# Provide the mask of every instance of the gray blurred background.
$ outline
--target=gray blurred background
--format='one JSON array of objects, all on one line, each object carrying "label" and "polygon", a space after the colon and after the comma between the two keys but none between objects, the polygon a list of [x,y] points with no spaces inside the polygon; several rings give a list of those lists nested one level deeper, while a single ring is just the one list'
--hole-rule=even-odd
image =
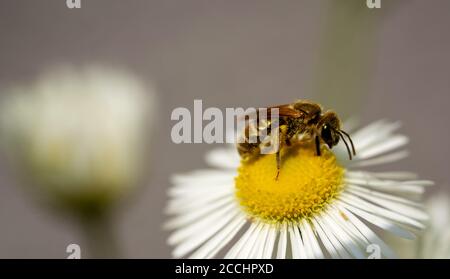
[{"label": "gray blurred background", "polygon": [[[382,118],[403,121],[402,132],[411,137],[411,155],[408,159],[382,168],[392,170],[408,170],[416,172],[423,178],[435,180],[437,185],[433,191],[449,188],[448,162],[450,154],[447,144],[450,140],[448,121],[450,117],[450,1],[446,0],[382,0],[382,9],[368,10],[364,1],[313,1],[221,1],[82,0],[82,9],[68,9],[64,0],[1,0],[0,5],[0,87],[32,80],[45,68],[60,63],[82,64],[94,62],[126,68],[155,86],[158,92],[159,108],[152,140],[148,177],[140,189],[125,201],[118,213],[118,235],[125,257],[165,258],[170,256],[165,240],[168,234],[160,229],[164,218],[163,211],[170,174],[204,167],[203,154],[214,146],[204,144],[178,145],[171,143],[170,130],[174,123],[170,119],[171,110],[179,106],[193,108],[193,99],[202,99],[205,107],[262,106],[290,102],[298,98],[309,98],[320,101],[347,117],[354,115],[364,124]],[[66,245],[80,242],[78,229],[70,220],[52,213],[35,203],[18,183],[7,166],[4,157],[0,157],[0,258],[66,258]]]}]

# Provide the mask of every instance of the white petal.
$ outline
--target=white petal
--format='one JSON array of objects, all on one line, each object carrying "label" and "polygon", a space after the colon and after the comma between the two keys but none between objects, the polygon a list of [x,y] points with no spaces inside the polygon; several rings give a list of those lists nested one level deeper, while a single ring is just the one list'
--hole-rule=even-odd
[{"label": "white petal", "polygon": [[307,257],[305,252],[305,248],[302,240],[297,226],[292,224],[289,227],[289,234],[291,243],[292,257],[295,259],[306,259]]},{"label": "white petal", "polygon": [[306,237],[306,242],[310,243],[310,246],[312,250],[313,258],[320,259],[324,258],[324,256],[319,244],[316,236],[313,231],[312,227],[307,221],[303,221],[303,228],[302,232],[304,233],[304,240]]},{"label": "white petal", "polygon": [[374,131],[376,131],[380,129],[381,125],[382,125],[386,124],[384,120],[380,120],[373,122],[361,128],[355,132],[353,132],[352,137],[355,141],[361,142],[361,144],[362,148],[365,144],[363,140],[368,138],[369,136],[374,134]]},{"label": "white petal", "polygon": [[[183,257],[188,253],[192,251],[218,232],[222,228],[229,224],[229,223],[239,212],[237,209],[233,208],[232,212],[228,212],[219,219],[213,222],[209,219],[207,224],[206,222],[200,226],[199,226],[194,229],[192,229],[195,226],[189,227],[191,230],[187,233],[194,233],[186,236],[187,230],[184,232],[177,235],[177,231],[168,240],[177,243],[180,239],[185,240],[175,247],[172,253],[175,258]],[[176,237],[173,236],[176,235]]]},{"label": "white petal", "polygon": [[362,160],[374,157],[393,150],[403,146],[407,144],[409,140],[406,136],[400,135],[396,135],[386,139],[382,142],[376,144],[369,148],[367,148],[361,151],[358,151],[357,156],[356,154],[355,159],[362,159]]},{"label": "white petal", "polygon": [[286,258],[287,242],[287,224],[285,223],[283,223],[280,231],[280,235],[277,248],[277,254],[276,258],[279,259],[284,259]]},{"label": "white petal", "polygon": [[275,240],[276,240],[277,232],[276,228],[275,228],[271,226],[269,228],[269,233],[264,247],[263,256],[262,258],[265,259],[270,259],[272,256],[274,248]]},{"label": "white petal", "polygon": [[348,133],[353,132],[357,127],[359,123],[359,120],[355,118],[349,118],[351,119],[346,119],[343,124],[343,129]]},{"label": "white petal", "polygon": [[240,214],[234,217],[232,221],[228,224],[214,236],[205,243],[196,251],[189,258],[196,258],[200,259],[213,257],[231,240],[242,227],[245,223],[246,220],[244,215]]},{"label": "white petal", "polygon": [[410,226],[416,229],[424,229],[425,227],[423,224],[411,218],[402,215],[392,211],[378,206],[361,199],[356,196],[349,194],[343,193],[340,198],[343,201],[362,210],[370,212],[375,214],[381,217],[387,218],[399,223]]},{"label": "white petal", "polygon": [[363,179],[372,178],[382,179],[403,180],[415,179],[417,178],[417,174],[410,172],[402,172],[398,171],[390,172],[379,172],[359,171],[348,171],[345,175],[351,178],[365,178]]},{"label": "white petal", "polygon": [[164,229],[174,229],[188,224],[195,221],[200,218],[206,215],[215,211],[216,209],[221,208],[229,204],[234,202],[233,197],[231,196],[226,196],[225,198],[221,199],[214,203],[207,204],[200,208],[196,210],[188,211],[184,214],[182,213],[170,219],[163,226]]},{"label": "white petal", "polygon": [[332,258],[335,259],[340,258],[340,257],[337,251],[328,238],[318,223],[315,219],[312,219],[313,224],[315,229],[318,234],[321,241]]},{"label": "white petal", "polygon": [[267,224],[262,224],[262,228],[260,233],[256,240],[253,250],[251,254],[250,258],[255,259],[261,259],[263,256],[265,245],[269,232],[270,226]]},{"label": "white petal", "polygon": [[165,213],[170,214],[184,213],[190,211],[197,210],[207,205],[216,203],[220,202],[224,199],[228,199],[234,194],[227,191],[219,192],[212,192],[204,195],[200,198],[194,199],[196,198],[187,198],[171,199],[168,203],[167,207],[165,209]]},{"label": "white petal", "polygon": [[338,201],[336,205],[339,210],[343,212],[346,216],[352,223],[361,233],[363,235],[364,235],[368,242],[372,244],[376,244],[380,246],[382,254],[389,258],[396,258],[396,256],[394,252],[368,227],[361,221],[349,211],[345,208],[346,205],[341,202]]},{"label": "white petal", "polygon": [[359,209],[345,202],[341,203],[345,208],[359,216],[364,219],[373,224],[394,234],[407,239],[414,239],[415,237],[412,233],[387,220]]},{"label": "white petal", "polygon": [[341,243],[346,249],[346,250],[350,252],[353,257],[360,259],[365,257],[365,256],[353,239],[342,229],[337,225],[333,219],[333,218],[326,214],[324,214],[323,217],[324,222],[329,226],[335,235]]},{"label": "white petal", "polygon": [[232,181],[236,175],[236,171],[219,170],[211,169],[206,169],[204,170],[199,170],[183,174],[176,174],[171,177],[172,184],[177,185],[185,186],[194,185],[208,185],[209,182],[213,188],[216,182],[229,182],[231,178]]},{"label": "white petal", "polygon": [[365,167],[383,164],[385,164],[397,161],[405,158],[409,156],[409,152],[405,150],[401,150],[403,151],[399,151],[381,156],[371,159],[364,160],[360,160],[350,164],[351,167]]},{"label": "white petal", "polygon": [[350,253],[349,255],[347,251],[342,244],[335,235],[331,227],[328,226],[324,220],[324,214],[320,215],[322,216],[317,216],[315,219],[322,229],[322,230],[326,235],[327,238],[336,250],[339,255],[340,258],[342,258],[346,259],[351,258]]},{"label": "white petal", "polygon": [[239,210],[235,204],[230,204],[213,213],[201,220],[179,229],[174,232],[169,236],[168,241],[169,245],[174,245],[179,243],[183,241],[183,240],[199,233],[204,233],[205,229],[207,229],[218,224],[223,224],[224,218],[225,216],[229,216],[231,211],[233,215]]},{"label": "white petal", "polygon": [[315,257],[311,243],[307,237],[306,236],[305,230],[303,222],[302,222],[297,225],[297,226],[300,232],[300,236],[301,236],[305,251],[306,257],[306,258],[310,259],[314,259]]},{"label": "white petal", "polygon": [[347,185],[347,189],[353,191],[353,192],[357,192],[376,197],[379,197],[386,200],[395,201],[393,202],[409,205],[418,208],[423,208],[423,205],[420,203],[412,201],[408,199],[393,195],[380,192],[370,189],[366,188],[356,185]]},{"label": "white petal", "polygon": [[345,214],[345,213],[341,211],[334,206],[332,206],[332,208],[329,212],[333,217],[333,219],[342,229],[346,231],[348,235],[349,235],[358,242],[359,245],[365,247],[369,244],[366,239],[364,235],[362,235],[360,231],[355,227]]},{"label": "white petal", "polygon": [[400,182],[402,184],[412,185],[427,186],[431,186],[435,185],[434,181],[428,180],[409,180]]},{"label": "white petal", "polygon": [[205,194],[213,194],[213,193],[221,191],[232,192],[233,188],[232,185],[234,185],[232,181],[225,183],[217,183],[210,187],[208,184],[208,186],[204,185],[195,185],[195,187],[182,187],[176,186],[169,189],[167,193],[170,197],[175,199],[179,197],[184,198],[199,196],[201,196]]},{"label": "white petal", "polygon": [[410,218],[424,221],[428,219],[428,215],[422,210],[409,206],[378,197],[374,196],[375,195],[367,194],[363,193],[350,189],[347,191],[360,197],[384,207],[388,209],[398,213],[406,216]]},{"label": "white petal", "polygon": [[244,234],[233,246],[228,252],[225,256],[225,259],[233,259],[237,258],[237,256],[242,249],[245,244],[248,240],[253,234],[258,224],[252,222],[250,226]]},{"label": "white petal", "polygon": [[347,178],[344,180],[349,184],[353,184],[371,188],[387,192],[402,192],[408,194],[423,194],[424,190],[423,186],[419,185],[409,185],[405,183],[400,183],[396,181],[379,180],[369,179]]},{"label": "white petal", "polygon": [[230,169],[235,169],[239,166],[240,162],[240,158],[235,148],[217,148],[207,153],[205,158],[207,163],[214,167]]},{"label": "white petal", "polygon": [[390,134],[396,130],[401,126],[399,122],[389,123],[383,120],[379,120],[381,121],[374,122],[368,125],[355,133],[353,133],[352,137],[354,141],[357,152],[365,150],[366,148],[383,140],[387,138]]},{"label": "white petal", "polygon": [[251,258],[252,254],[253,249],[254,251],[255,245],[261,244],[257,242],[257,241],[260,236],[262,229],[264,224],[261,222],[259,222],[255,230],[252,235],[251,234],[247,242],[245,242],[240,252],[238,253],[237,258],[240,259],[247,259]]}]

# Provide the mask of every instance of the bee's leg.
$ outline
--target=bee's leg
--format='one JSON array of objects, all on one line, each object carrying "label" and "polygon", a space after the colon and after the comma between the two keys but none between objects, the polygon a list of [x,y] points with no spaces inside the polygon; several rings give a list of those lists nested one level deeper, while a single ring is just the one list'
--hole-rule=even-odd
[{"label": "bee's leg", "polygon": [[281,156],[280,151],[281,153],[281,146],[282,138],[281,135],[278,139],[278,148],[276,154],[276,159],[277,173],[275,179],[275,180],[279,180],[278,179],[280,173],[281,165]]},{"label": "bee's leg", "polygon": [[319,136],[316,135],[315,137],[315,141],[316,151],[317,156],[321,156],[320,144],[320,140]]},{"label": "bee's leg", "polygon": [[279,175],[281,166],[281,162],[280,151],[279,149],[276,154],[277,171],[277,173],[275,179],[276,180],[278,180]]},{"label": "bee's leg", "polygon": [[291,146],[291,142],[289,138],[286,138],[285,142],[287,146]]},{"label": "bee's leg", "polygon": [[277,172],[275,179],[277,181],[280,173],[281,165],[281,154],[280,154],[282,147],[283,143],[286,142],[287,137],[286,136],[287,129],[286,125],[282,125],[279,129],[278,142],[278,148],[276,154]]}]

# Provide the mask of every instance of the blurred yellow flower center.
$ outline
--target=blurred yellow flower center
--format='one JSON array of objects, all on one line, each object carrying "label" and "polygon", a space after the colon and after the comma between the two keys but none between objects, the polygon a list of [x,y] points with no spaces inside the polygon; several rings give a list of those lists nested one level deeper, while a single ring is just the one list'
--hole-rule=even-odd
[{"label": "blurred yellow flower center", "polygon": [[256,159],[248,162],[242,162],[238,170],[238,175],[235,180],[236,196],[241,205],[250,216],[270,223],[297,222],[318,212],[339,194],[343,187],[344,169],[338,165],[334,153],[324,148],[321,156],[316,156],[314,146],[302,146],[283,148],[281,156],[281,168],[278,180],[275,179],[277,171],[275,154],[263,155]]}]

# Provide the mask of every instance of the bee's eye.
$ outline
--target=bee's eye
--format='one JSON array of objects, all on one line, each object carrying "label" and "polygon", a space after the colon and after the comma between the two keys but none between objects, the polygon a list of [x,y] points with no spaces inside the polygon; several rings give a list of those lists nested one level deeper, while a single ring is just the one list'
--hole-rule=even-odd
[{"label": "bee's eye", "polygon": [[323,140],[327,142],[327,140],[331,140],[332,136],[331,135],[331,131],[328,126],[329,125],[324,125],[321,132],[321,136],[323,139]]}]

